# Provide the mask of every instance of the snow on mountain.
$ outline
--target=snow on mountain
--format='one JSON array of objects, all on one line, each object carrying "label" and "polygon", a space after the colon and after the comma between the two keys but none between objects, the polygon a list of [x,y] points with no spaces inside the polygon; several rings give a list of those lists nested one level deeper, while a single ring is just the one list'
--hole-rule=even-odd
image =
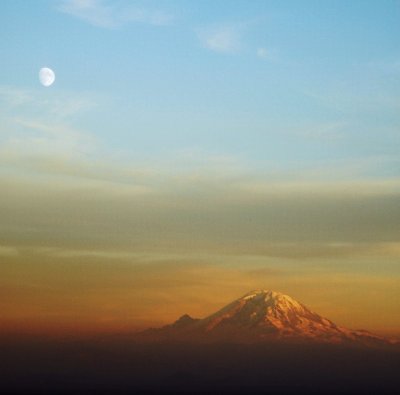
[{"label": "snow on mountain", "polygon": [[234,326],[240,328],[245,328],[260,334],[266,334],[279,333],[280,335],[293,334],[301,334],[304,336],[316,336],[321,333],[337,331],[337,326],[330,321],[312,312],[305,306],[286,295],[274,291],[264,290],[255,290],[236,300],[214,314],[204,319],[203,323],[207,332],[225,327],[229,327]]},{"label": "snow on mountain", "polygon": [[331,321],[309,310],[306,306],[287,295],[269,290],[255,290],[248,293],[224,307],[215,313],[203,319],[194,319],[187,315],[183,316],[173,324],[161,328],[148,330],[143,333],[144,337],[149,336],[158,340],[165,339],[192,341],[229,341],[251,343],[266,341],[293,342],[314,342],[323,343],[375,345],[388,342],[389,341],[365,331],[354,331],[338,326]]}]

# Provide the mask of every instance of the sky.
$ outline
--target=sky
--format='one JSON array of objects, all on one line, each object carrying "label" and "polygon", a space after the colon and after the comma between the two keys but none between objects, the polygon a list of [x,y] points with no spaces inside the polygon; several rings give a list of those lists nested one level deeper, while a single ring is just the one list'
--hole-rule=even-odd
[{"label": "sky", "polygon": [[[256,287],[284,292],[341,325],[400,335],[400,1],[136,1],[79,0],[39,1],[6,0],[0,2],[0,294],[1,326],[10,331],[50,331],[72,333],[87,331],[123,331],[171,322],[185,313],[202,318]],[[53,68],[56,78],[53,85],[44,88],[37,77],[41,67]]]}]

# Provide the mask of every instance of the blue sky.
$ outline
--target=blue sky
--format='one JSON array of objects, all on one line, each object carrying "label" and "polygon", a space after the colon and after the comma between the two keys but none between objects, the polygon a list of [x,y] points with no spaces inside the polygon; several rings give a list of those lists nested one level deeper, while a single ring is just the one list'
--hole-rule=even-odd
[{"label": "blue sky", "polygon": [[[1,39],[2,56],[0,84],[4,89],[27,93],[39,105],[33,112],[31,105],[14,106],[2,115],[78,127],[96,139],[98,145],[106,149],[106,155],[118,155],[143,162],[185,156],[190,152],[198,157],[230,157],[260,171],[306,168],[358,161],[364,163],[360,176],[391,176],[399,174],[400,80],[400,3],[396,1],[305,1],[256,1],[142,2],[77,0],[73,1],[6,1],[1,3]],[[43,66],[54,68],[57,82],[47,90],[38,84],[37,72]],[[54,101],[62,108],[66,102],[81,102],[66,115],[58,116]],[[3,109],[12,100],[3,92]]]}]

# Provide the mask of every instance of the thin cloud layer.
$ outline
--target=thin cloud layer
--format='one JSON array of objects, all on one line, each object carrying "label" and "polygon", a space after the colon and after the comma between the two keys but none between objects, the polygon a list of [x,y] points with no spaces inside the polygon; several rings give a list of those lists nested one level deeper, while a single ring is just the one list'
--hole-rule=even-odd
[{"label": "thin cloud layer", "polygon": [[240,243],[251,247],[251,243],[283,243],[287,242],[332,243],[359,243],[396,242],[400,231],[400,186],[397,180],[338,184],[310,183],[285,183],[262,181],[252,184],[221,179],[203,181],[198,189],[198,178],[176,175],[169,177],[161,172],[148,180],[145,173],[134,175],[128,180],[110,176],[108,180],[94,177],[89,174],[83,177],[78,174],[35,176],[31,174],[10,177],[3,175],[0,180],[2,189],[8,192],[0,197],[2,222],[1,231],[2,236],[16,240],[35,229],[34,237],[44,240],[51,234],[53,240],[73,242],[76,237],[96,245],[105,240],[112,245],[128,245],[133,238],[140,243],[147,243],[155,239],[168,244],[206,246],[213,243],[230,246]]},{"label": "thin cloud layer", "polygon": [[[77,251],[43,248],[21,248],[19,256],[3,257],[0,284],[0,306],[2,313],[2,329],[13,328],[20,330],[55,330],[68,334],[73,327],[75,334],[84,331],[131,331],[136,328],[157,324],[170,323],[186,312],[196,317],[204,317],[250,289],[268,287],[293,295],[310,307],[340,324],[356,329],[361,324],[366,329],[386,331],[398,324],[398,284],[392,274],[371,271],[363,260],[351,260],[364,267],[362,271],[354,270],[354,266],[342,265],[303,265],[283,259],[248,256],[232,256],[166,253],[131,253],[131,258],[111,252],[103,254],[84,250],[80,256]],[[28,319],[29,327],[22,325]]]},{"label": "thin cloud layer", "polygon": [[58,7],[59,11],[80,19],[94,26],[104,28],[114,28],[131,23],[143,23],[158,26],[169,25],[173,19],[172,15],[160,10],[153,10],[134,7],[129,2],[113,4],[109,2],[100,0],[64,0]]},{"label": "thin cloud layer", "polygon": [[20,117],[24,115],[37,118],[44,117],[55,120],[64,120],[68,118],[72,118],[81,113],[95,109],[100,100],[99,96],[95,97],[86,93],[75,94],[62,92],[52,95],[50,99],[42,90],[23,89],[4,85],[0,87],[0,102],[3,108],[2,118],[7,115],[11,118],[15,112]]}]

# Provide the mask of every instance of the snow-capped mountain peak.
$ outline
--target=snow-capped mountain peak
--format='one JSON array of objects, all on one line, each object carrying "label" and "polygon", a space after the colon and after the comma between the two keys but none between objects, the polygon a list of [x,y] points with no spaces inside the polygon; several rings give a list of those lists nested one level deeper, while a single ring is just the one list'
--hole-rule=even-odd
[{"label": "snow-capped mountain peak", "polygon": [[247,293],[216,312],[203,319],[194,319],[186,314],[173,324],[165,327],[147,332],[159,336],[166,336],[170,339],[181,340],[222,341],[254,342],[265,341],[279,341],[302,342],[307,341],[327,343],[349,343],[366,344],[387,343],[387,340],[365,331],[354,331],[338,326],[331,321],[313,312],[304,305],[291,297],[282,293],[271,290],[259,289]]},{"label": "snow-capped mountain peak", "polygon": [[255,290],[246,294],[210,316],[204,319],[206,323],[206,331],[214,330],[219,327],[223,326],[228,327],[232,326],[251,329],[258,332],[262,332],[271,333],[281,331],[284,333],[306,332],[310,334],[328,328],[332,329],[336,327],[331,321],[327,320],[312,312],[306,307],[289,296],[272,290]]},{"label": "snow-capped mountain peak", "polygon": [[304,306],[289,296],[282,293],[270,290],[255,290],[246,294],[238,300],[243,300],[247,301],[251,300],[254,302],[264,304],[267,306],[273,307],[280,306],[282,309],[303,311]]}]

